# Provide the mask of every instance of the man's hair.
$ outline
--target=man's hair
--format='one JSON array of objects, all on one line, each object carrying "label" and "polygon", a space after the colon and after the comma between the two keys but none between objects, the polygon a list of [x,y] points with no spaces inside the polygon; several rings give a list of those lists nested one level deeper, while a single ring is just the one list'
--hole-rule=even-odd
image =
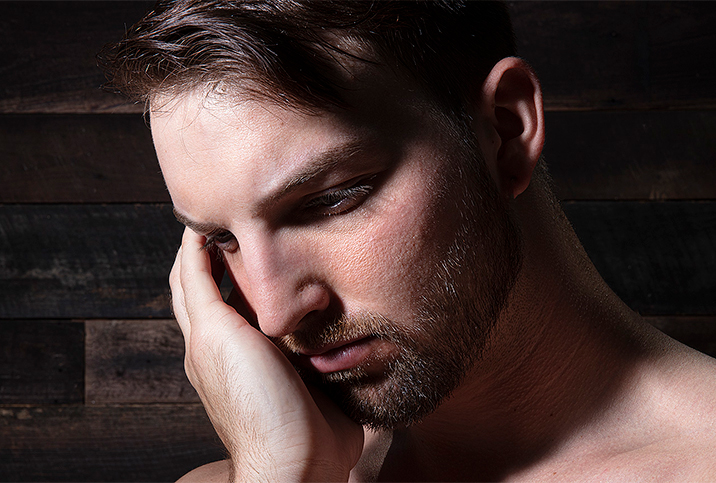
[{"label": "man's hair", "polygon": [[361,59],[367,62],[384,64],[407,73],[449,113],[461,112],[473,89],[479,86],[496,62],[505,57],[515,55],[515,43],[507,7],[503,2],[446,0],[440,1],[366,1],[286,0],[160,0],[150,12],[127,32],[123,40],[104,49],[98,58],[109,80],[107,85],[139,102],[148,102],[157,94],[178,94],[201,86],[221,83],[248,95],[296,108],[321,108],[331,104],[342,106],[341,86],[335,74],[343,59]]}]

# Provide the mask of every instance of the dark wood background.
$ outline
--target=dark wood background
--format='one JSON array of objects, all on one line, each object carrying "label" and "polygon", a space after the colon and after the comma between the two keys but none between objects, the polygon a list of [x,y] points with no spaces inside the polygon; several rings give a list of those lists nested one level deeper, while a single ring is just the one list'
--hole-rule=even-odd
[{"label": "dark wood background", "polygon": [[[93,58],[105,42],[115,40],[149,7],[146,2],[104,2],[0,2],[0,481],[171,481],[199,464],[221,458],[222,450],[195,393],[183,376],[181,335],[170,318],[166,278],[182,232],[174,220],[140,108],[98,89],[103,80]],[[615,291],[630,305],[667,333],[708,354],[716,353],[716,3],[707,2],[517,2],[512,5],[521,54],[532,63],[542,80],[547,110],[547,142],[545,153],[566,211],[596,265]]]}]

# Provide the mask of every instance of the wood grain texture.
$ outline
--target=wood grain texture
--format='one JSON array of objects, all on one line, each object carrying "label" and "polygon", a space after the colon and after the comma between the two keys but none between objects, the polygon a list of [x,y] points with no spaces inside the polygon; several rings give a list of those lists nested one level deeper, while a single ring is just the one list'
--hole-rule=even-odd
[{"label": "wood grain texture", "polygon": [[[169,205],[148,205],[0,205],[0,294],[0,318],[169,318],[167,277],[183,230],[174,219]],[[634,309],[646,314],[699,315],[716,314],[716,275],[712,269],[716,264],[716,202],[595,202],[565,202],[565,210],[596,267],[617,293]]]},{"label": "wood grain texture", "polygon": [[[544,152],[561,199],[576,200],[590,199],[637,200],[660,199],[716,199],[716,126],[716,111],[694,111],[651,111],[551,112],[546,115],[547,141]],[[0,203],[87,203],[168,202],[169,198],[154,153],[150,132],[140,115],[7,115],[0,118]]]},{"label": "wood grain texture", "polygon": [[169,298],[168,275],[183,232],[182,226],[174,219],[170,205],[147,204],[143,205],[0,205],[0,294],[0,318],[140,318],[169,316]]},{"label": "wood grain texture", "polygon": [[17,404],[69,404],[82,403],[84,394],[84,327],[82,323],[54,321],[0,320],[0,405]]},{"label": "wood grain texture", "polygon": [[[173,481],[193,467],[223,458],[223,450],[201,406],[196,404],[111,406],[89,406],[0,407],[0,481]],[[683,341],[691,340],[693,346],[713,355],[714,343],[704,343],[705,338],[713,338],[715,325],[713,317],[661,317],[647,319],[650,323]],[[100,323],[96,327],[110,328],[108,333],[118,333],[109,321],[88,321],[89,325]]]},{"label": "wood grain texture", "polygon": [[[542,80],[547,108],[552,110],[585,109],[694,107],[702,109],[716,106],[716,93],[713,88],[716,77],[716,65],[704,60],[716,58],[716,35],[712,27],[716,18],[716,6],[711,2],[553,2],[512,2],[513,17],[521,54],[533,64]],[[95,64],[94,56],[106,42],[119,40],[125,28],[137,21],[152,4],[147,2],[0,2],[0,60],[0,113],[31,112],[77,113],[98,112],[140,112],[141,106],[128,105],[119,97],[102,92],[98,88],[105,80]]]},{"label": "wood grain texture", "polygon": [[716,111],[607,111],[603,112],[551,112],[546,115],[547,138],[543,154],[555,181],[557,196],[563,200],[680,200],[716,199],[716,124]]},{"label": "wood grain texture", "polygon": [[12,203],[115,202],[168,202],[170,198],[164,184],[154,152],[150,131],[140,115],[0,115],[0,202]]},{"label": "wood grain texture", "polygon": [[106,80],[97,66],[95,56],[106,43],[119,40],[127,29],[150,9],[153,2],[126,1],[122,2],[45,1],[41,2],[8,1],[0,3],[0,84],[0,112],[54,112],[58,113],[87,112],[141,112],[141,107],[127,104],[122,97],[101,91],[100,87]]},{"label": "wood grain texture", "polygon": [[150,403],[173,402],[179,403],[199,402],[198,396],[185,376],[183,363],[184,342],[175,320],[97,320],[86,322],[86,400],[88,404]]},{"label": "wood grain texture", "polygon": [[646,315],[708,315],[716,313],[716,274],[713,269],[716,264],[716,202],[569,202],[563,204],[566,213],[592,261],[604,279],[631,308]]},{"label": "wood grain texture", "polygon": [[174,481],[190,470],[204,463],[223,459],[224,451],[201,405],[146,405],[142,406],[108,406],[102,407],[80,406],[0,408],[0,481],[124,481],[128,482],[149,481]]},{"label": "wood grain texture", "polygon": [[577,2],[511,2],[519,53],[532,64],[541,80],[547,110],[585,109],[664,108],[668,107],[713,108],[716,104],[716,93],[713,88],[716,78],[716,63],[709,60],[716,58],[716,32],[713,28],[716,6],[713,2]]}]

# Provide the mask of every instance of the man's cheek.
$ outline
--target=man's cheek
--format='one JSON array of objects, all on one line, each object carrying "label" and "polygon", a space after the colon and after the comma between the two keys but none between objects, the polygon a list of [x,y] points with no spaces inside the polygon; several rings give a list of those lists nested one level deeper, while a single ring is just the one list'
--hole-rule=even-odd
[{"label": "man's cheek", "polygon": [[383,313],[399,305],[404,306],[407,298],[413,298],[420,285],[421,275],[429,266],[432,255],[426,247],[424,236],[420,231],[416,232],[414,224],[399,218],[392,223],[377,224],[361,232],[360,236],[342,246],[340,250],[336,250],[330,270],[334,279],[334,290],[345,298],[347,303],[352,302],[359,306]]}]

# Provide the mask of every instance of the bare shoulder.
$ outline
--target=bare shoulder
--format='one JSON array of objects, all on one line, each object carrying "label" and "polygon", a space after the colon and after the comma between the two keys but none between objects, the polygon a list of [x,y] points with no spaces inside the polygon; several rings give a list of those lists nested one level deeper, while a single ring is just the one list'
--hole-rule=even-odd
[{"label": "bare shoulder", "polygon": [[229,460],[223,460],[204,465],[191,471],[178,480],[177,483],[225,483],[229,482],[230,474]]},{"label": "bare shoulder", "polygon": [[[618,475],[622,472],[631,477],[650,475],[662,481],[716,481],[716,360],[689,349],[683,349],[669,360],[668,369],[662,368],[657,377],[645,377],[646,382],[641,393],[642,404],[638,404],[631,420],[632,424],[624,426],[624,431],[616,431],[624,445],[614,444],[612,456],[606,459],[607,464],[604,471]],[[629,431],[630,426],[636,431]]]},{"label": "bare shoulder", "polygon": [[684,348],[669,360],[669,369],[662,369],[663,377],[655,378],[652,386],[646,385],[651,406],[643,405],[639,415],[648,427],[647,437],[652,434],[655,438],[635,452],[645,455],[644,461],[655,461],[657,456],[667,463],[671,461],[673,467],[681,468],[692,481],[699,475],[710,476],[709,480],[716,480],[716,360],[690,349]]},{"label": "bare shoulder", "polygon": [[622,398],[614,402],[595,425],[587,426],[564,446],[534,467],[534,471],[518,475],[520,480],[535,481],[716,481],[716,360],[683,348],[676,350],[655,364],[647,364],[645,370],[639,371],[626,389]]}]

